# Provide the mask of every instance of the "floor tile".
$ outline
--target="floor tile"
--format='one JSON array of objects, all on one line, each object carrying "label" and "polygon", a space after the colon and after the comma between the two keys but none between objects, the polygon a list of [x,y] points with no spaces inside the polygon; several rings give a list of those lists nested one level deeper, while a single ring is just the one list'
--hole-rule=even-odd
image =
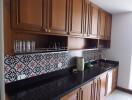
[{"label": "floor tile", "polygon": [[132,100],[132,95],[118,90],[115,90],[111,95],[106,98],[106,100]]}]

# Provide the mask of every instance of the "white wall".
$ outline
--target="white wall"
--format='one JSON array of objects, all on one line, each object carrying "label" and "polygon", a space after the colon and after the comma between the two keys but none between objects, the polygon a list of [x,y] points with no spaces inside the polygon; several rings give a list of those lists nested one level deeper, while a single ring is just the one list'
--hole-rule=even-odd
[{"label": "white wall", "polygon": [[3,38],[4,40],[3,33],[4,33],[3,30],[3,0],[0,0],[0,100],[4,100],[5,95],[3,94],[5,94],[4,87],[4,73],[3,75],[4,71],[4,66],[3,61],[4,63],[4,49],[3,42],[4,44]]},{"label": "white wall", "polygon": [[118,82],[118,86],[128,89],[132,89],[132,83],[131,85],[132,80],[131,73],[132,68],[131,63],[132,59],[131,61],[132,51],[132,13],[123,13],[121,14],[117,14],[113,15],[112,25],[112,29],[111,44],[111,49],[106,51],[105,50],[105,55],[106,55],[108,59],[117,60],[119,61],[119,69]]}]

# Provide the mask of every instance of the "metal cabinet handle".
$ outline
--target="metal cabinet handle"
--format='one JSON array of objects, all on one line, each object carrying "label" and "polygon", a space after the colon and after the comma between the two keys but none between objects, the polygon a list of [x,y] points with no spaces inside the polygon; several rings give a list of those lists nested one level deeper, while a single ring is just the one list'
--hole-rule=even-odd
[{"label": "metal cabinet handle", "polygon": [[47,32],[47,29],[45,29],[45,32]]},{"label": "metal cabinet handle", "polygon": [[77,100],[79,100],[80,99],[79,94],[79,92],[77,92]]},{"label": "metal cabinet handle", "polygon": [[81,94],[80,92],[81,95],[80,100],[83,100],[83,92],[82,87],[80,90]]},{"label": "metal cabinet handle", "polygon": [[48,30],[48,32],[51,32],[51,30]]}]

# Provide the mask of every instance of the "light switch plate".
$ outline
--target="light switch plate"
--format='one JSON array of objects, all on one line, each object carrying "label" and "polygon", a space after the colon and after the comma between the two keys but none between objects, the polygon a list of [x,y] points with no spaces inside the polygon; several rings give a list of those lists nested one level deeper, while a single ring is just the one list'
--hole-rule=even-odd
[{"label": "light switch plate", "polygon": [[58,68],[61,68],[62,67],[62,63],[60,63],[62,62],[58,63]]},{"label": "light switch plate", "polygon": [[18,76],[17,79],[20,80],[27,78],[26,77],[26,75],[24,74],[22,74]]}]

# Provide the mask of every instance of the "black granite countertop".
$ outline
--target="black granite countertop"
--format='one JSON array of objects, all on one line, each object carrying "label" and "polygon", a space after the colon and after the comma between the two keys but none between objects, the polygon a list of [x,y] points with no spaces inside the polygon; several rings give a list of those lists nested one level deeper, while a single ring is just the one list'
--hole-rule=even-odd
[{"label": "black granite countertop", "polygon": [[[55,72],[51,73],[47,75],[43,75],[36,77],[20,81],[11,83],[10,84],[6,84],[6,93],[11,99],[12,100],[57,100],[61,97],[65,95],[75,89],[83,85],[97,77],[99,75],[109,70],[110,70],[115,67],[118,67],[119,62],[109,61],[100,60],[99,63],[100,64],[95,64],[93,68],[89,70],[87,70],[83,72],[79,72],[73,73],[70,68]],[[102,68],[102,63],[106,65],[111,67]]]}]

